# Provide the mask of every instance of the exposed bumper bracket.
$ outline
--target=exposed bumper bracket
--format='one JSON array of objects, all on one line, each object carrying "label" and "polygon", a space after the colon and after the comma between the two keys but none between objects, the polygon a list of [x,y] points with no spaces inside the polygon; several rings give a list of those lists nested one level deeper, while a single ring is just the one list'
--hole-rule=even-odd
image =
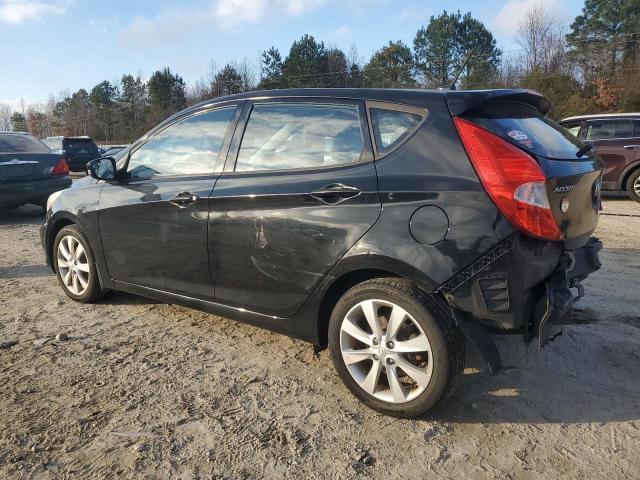
[{"label": "exposed bumper bracket", "polygon": [[[580,282],[590,274],[602,267],[597,254],[602,249],[602,242],[595,238],[591,238],[584,247],[565,253],[565,259],[554,273],[550,276],[545,285],[545,292],[535,305],[532,312],[532,333],[538,336],[539,346],[540,348],[560,334],[562,330],[562,326],[571,323],[573,306],[584,294],[584,289]],[[571,288],[576,288],[577,296],[572,295]]]}]

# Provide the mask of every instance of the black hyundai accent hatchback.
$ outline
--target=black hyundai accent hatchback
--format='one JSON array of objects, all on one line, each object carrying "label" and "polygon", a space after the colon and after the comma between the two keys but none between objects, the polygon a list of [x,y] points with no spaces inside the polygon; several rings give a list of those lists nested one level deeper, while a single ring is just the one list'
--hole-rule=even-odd
[{"label": "black hyundai accent hatchback", "polygon": [[570,321],[574,301],[584,293],[579,282],[599,267],[598,252],[602,243],[591,237],[598,220],[602,166],[601,159],[565,130],[544,117],[550,103],[538,93],[522,90],[450,91],[351,89],[299,89],[248,93],[204,102],[172,116],[115,158],[103,158],[88,163],[90,177],[53,196],[41,234],[46,257],[68,297],[90,303],[109,290],[119,290],[186,305],[281,332],[330,349],[334,364],[345,385],[366,405],[389,415],[410,417],[430,409],[450,392],[464,368],[465,334],[481,352],[490,370],[500,369],[500,357],[487,331],[492,328],[516,332],[543,345]]}]

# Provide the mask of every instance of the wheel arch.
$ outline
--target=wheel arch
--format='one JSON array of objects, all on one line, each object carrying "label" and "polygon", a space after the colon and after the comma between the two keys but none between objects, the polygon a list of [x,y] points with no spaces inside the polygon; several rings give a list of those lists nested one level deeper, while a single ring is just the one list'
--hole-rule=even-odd
[{"label": "wheel arch", "polygon": [[317,311],[317,329],[319,344],[323,346],[327,344],[329,320],[334,307],[337,302],[349,289],[358,284],[371,279],[385,277],[401,278],[414,283],[421,289],[427,293],[431,293],[436,288],[436,283],[421,272],[415,272],[411,266],[387,257],[375,255],[357,255],[344,258],[327,278],[325,288],[321,289],[321,293]]},{"label": "wheel arch", "polygon": [[625,191],[627,186],[627,183],[631,175],[640,169],[640,160],[639,160],[627,166],[623,171],[619,178],[618,190]]}]

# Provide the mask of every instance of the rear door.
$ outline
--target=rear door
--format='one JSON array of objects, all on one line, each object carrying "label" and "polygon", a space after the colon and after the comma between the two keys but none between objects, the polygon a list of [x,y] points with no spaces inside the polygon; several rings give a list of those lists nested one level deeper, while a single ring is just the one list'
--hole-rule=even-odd
[{"label": "rear door", "polygon": [[603,180],[608,188],[614,188],[626,167],[640,159],[640,131],[636,131],[633,120],[629,118],[607,118],[587,121],[584,136],[586,141],[592,144],[605,163],[605,168]]},{"label": "rear door", "polygon": [[30,135],[20,134],[0,134],[0,182],[6,182],[23,181],[47,178],[55,165],[60,158],[60,155],[55,155],[50,152],[49,148],[40,141]]},{"label": "rear door", "polygon": [[380,213],[381,205],[363,101],[321,99],[248,101],[236,132],[225,170],[216,183],[211,204],[209,235],[209,251],[217,302],[279,317],[288,317],[294,315],[323,277],[375,222]]}]

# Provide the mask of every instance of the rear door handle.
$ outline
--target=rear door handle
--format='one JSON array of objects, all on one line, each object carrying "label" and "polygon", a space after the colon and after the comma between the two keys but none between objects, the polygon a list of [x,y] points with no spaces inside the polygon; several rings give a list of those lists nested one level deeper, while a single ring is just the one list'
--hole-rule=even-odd
[{"label": "rear door handle", "polygon": [[345,185],[341,183],[334,183],[325,186],[318,190],[311,191],[311,196],[327,203],[338,203],[343,200],[356,196],[360,193],[360,190],[355,187]]},{"label": "rear door handle", "polygon": [[623,148],[628,149],[633,149],[640,146],[640,145],[626,145],[624,146],[623,147]]},{"label": "rear door handle", "polygon": [[198,196],[189,192],[180,192],[170,199],[168,202],[181,208],[185,208],[196,201],[200,198]]}]

